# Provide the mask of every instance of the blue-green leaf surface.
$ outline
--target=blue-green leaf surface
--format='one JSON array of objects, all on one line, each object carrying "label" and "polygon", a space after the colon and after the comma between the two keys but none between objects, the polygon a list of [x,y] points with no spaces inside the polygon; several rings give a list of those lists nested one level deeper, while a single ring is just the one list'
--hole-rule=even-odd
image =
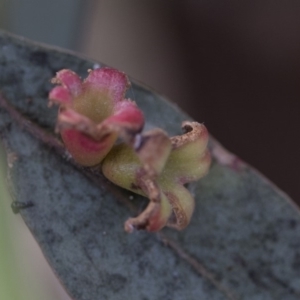
[{"label": "blue-green leaf surface", "polygon": [[[250,167],[222,148],[215,140],[211,139],[210,146],[213,156],[213,161],[210,173],[202,180],[190,187],[196,198],[196,211],[188,228],[182,232],[166,229],[159,234],[140,232],[126,234],[123,229],[124,221],[142,208],[146,201],[109,184],[101,175],[76,167],[66,155],[34,131],[32,127],[53,134],[57,108],[47,108],[47,95],[51,87],[50,79],[62,68],[70,68],[85,78],[88,69],[93,68],[94,62],[60,50],[49,48],[0,32],[0,90],[2,94],[0,109],[0,134],[10,159],[9,174],[10,187],[14,200],[22,202],[32,201],[34,206],[21,210],[22,216],[38,242],[47,260],[73,299],[78,300],[112,299],[151,300],[217,300],[222,299],[289,300],[300,299],[300,222],[299,209],[280,191]],[[180,123],[188,117],[173,105],[142,85],[135,83],[128,93],[144,111],[148,127],[161,127],[172,135],[180,133]],[[10,104],[9,109],[3,107],[3,97]]]}]

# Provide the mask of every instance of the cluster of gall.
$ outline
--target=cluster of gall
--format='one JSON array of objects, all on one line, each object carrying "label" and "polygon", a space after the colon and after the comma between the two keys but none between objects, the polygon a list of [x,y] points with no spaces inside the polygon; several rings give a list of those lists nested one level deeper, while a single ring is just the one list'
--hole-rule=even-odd
[{"label": "cluster of gall", "polygon": [[[130,84],[126,75],[118,70],[107,68],[101,68],[90,71],[86,79],[82,82],[78,75],[70,70],[63,70],[59,71],[53,81],[57,86],[52,89],[49,95],[50,102],[60,105],[57,121],[57,128],[67,149],[76,162],[84,166],[100,166],[104,175],[116,185],[149,198],[149,204],[143,212],[136,217],[128,219],[125,223],[125,230],[130,233],[135,229],[145,229],[149,231],[157,231],[166,226],[181,230],[189,224],[194,208],[194,198],[184,185],[202,177],[207,173],[210,163],[210,156],[207,149],[208,133],[204,125],[196,122],[185,122],[181,125],[184,132],[181,136],[168,137],[166,132],[158,128],[142,133],[144,122],[144,115],[133,100],[125,99],[125,94]],[[115,144],[119,137],[123,142]]]}]

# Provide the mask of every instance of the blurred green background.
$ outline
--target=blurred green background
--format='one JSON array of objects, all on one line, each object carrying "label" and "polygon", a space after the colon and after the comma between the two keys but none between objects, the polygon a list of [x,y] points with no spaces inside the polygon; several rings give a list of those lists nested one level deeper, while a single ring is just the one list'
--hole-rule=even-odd
[{"label": "blurred green background", "polygon": [[[300,164],[300,142],[298,138],[300,102],[299,80],[300,76],[300,4],[296,1],[247,0],[241,1],[147,0],[0,0],[0,27],[9,31],[37,41],[77,51],[121,70],[152,87],[177,103],[195,119],[206,124],[210,132],[230,150],[262,172],[300,204],[299,170]],[[0,169],[0,299],[16,300],[39,299],[68,299],[52,273],[19,215],[13,215],[10,209],[10,200],[5,189],[3,158]]]},{"label": "blurred green background", "polygon": [[60,300],[68,300],[69,298],[65,292],[45,260],[38,246],[19,215],[14,215],[10,207],[11,200],[5,184],[6,182],[5,177],[6,163],[4,157],[3,148],[0,143],[0,234],[0,300],[51,300],[55,299]]}]

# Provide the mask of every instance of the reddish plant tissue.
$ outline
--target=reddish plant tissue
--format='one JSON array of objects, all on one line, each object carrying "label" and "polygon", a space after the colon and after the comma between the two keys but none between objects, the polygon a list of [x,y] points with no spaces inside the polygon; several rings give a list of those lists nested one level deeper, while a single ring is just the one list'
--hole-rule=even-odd
[{"label": "reddish plant tissue", "polygon": [[91,166],[99,164],[110,150],[114,144],[118,136],[122,136],[126,140],[131,140],[138,133],[142,130],[144,123],[143,113],[139,110],[134,102],[124,98],[126,90],[129,86],[129,82],[125,74],[116,70],[109,68],[101,68],[89,72],[88,77],[82,82],[77,74],[69,70],[60,70],[52,81],[60,85],[52,90],[49,95],[50,101],[60,104],[60,108],[58,116],[57,126],[66,147],[75,160],[80,164],[87,166]]},{"label": "reddish plant tissue", "polygon": [[[182,126],[185,134],[169,138],[165,131],[158,129],[154,129],[141,134],[144,123],[144,115],[134,102],[129,99],[124,99],[126,91],[130,84],[126,75],[118,70],[104,67],[90,71],[88,77],[82,82],[78,75],[72,71],[66,69],[59,71],[53,81],[57,86],[52,89],[49,95],[50,103],[55,103],[59,105],[57,128],[67,149],[76,162],[84,166],[99,166],[106,177],[115,184],[131,191],[149,198],[149,203],[146,209],[139,215],[126,221],[124,227],[127,232],[131,232],[135,229],[144,229],[150,231],[158,231],[165,226],[172,227],[181,230],[189,224],[194,208],[194,200],[192,195],[183,185],[199,179],[207,173],[210,165],[210,155],[207,149],[208,133],[204,125],[196,122],[184,122]],[[119,136],[124,143],[114,144]]]}]

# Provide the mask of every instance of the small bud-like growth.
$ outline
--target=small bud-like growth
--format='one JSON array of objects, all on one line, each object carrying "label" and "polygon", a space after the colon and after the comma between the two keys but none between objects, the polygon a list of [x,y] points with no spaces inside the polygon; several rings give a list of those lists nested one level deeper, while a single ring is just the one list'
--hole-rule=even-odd
[{"label": "small bud-like growth", "polygon": [[58,72],[52,82],[60,85],[53,88],[49,95],[50,103],[54,102],[60,105],[57,123],[57,129],[60,133],[66,147],[76,162],[85,166],[92,166],[100,163],[110,150],[114,144],[118,136],[122,137],[127,143],[133,143],[135,135],[142,130],[144,123],[143,113],[138,108],[134,102],[124,98],[126,90],[129,86],[129,82],[125,74],[114,69],[108,68],[101,68],[91,71],[86,79],[82,82],[76,73],[66,69]]},{"label": "small bud-like growth", "polygon": [[184,184],[197,180],[206,174],[210,165],[210,156],[207,150],[208,137],[208,133],[204,125],[194,122],[183,122],[183,128],[185,134],[168,139],[165,133],[160,130],[153,130],[141,136],[140,146],[135,149],[125,144],[120,144],[112,148],[112,149],[103,162],[102,169],[103,173],[109,180],[122,187],[144,196],[148,197],[150,201],[145,211],[137,217],[129,219],[125,224],[125,230],[131,232],[134,228],[139,229],[146,229],[149,231],[157,231],[166,225],[180,230],[184,228],[189,224],[194,208],[194,198],[184,186]]}]

